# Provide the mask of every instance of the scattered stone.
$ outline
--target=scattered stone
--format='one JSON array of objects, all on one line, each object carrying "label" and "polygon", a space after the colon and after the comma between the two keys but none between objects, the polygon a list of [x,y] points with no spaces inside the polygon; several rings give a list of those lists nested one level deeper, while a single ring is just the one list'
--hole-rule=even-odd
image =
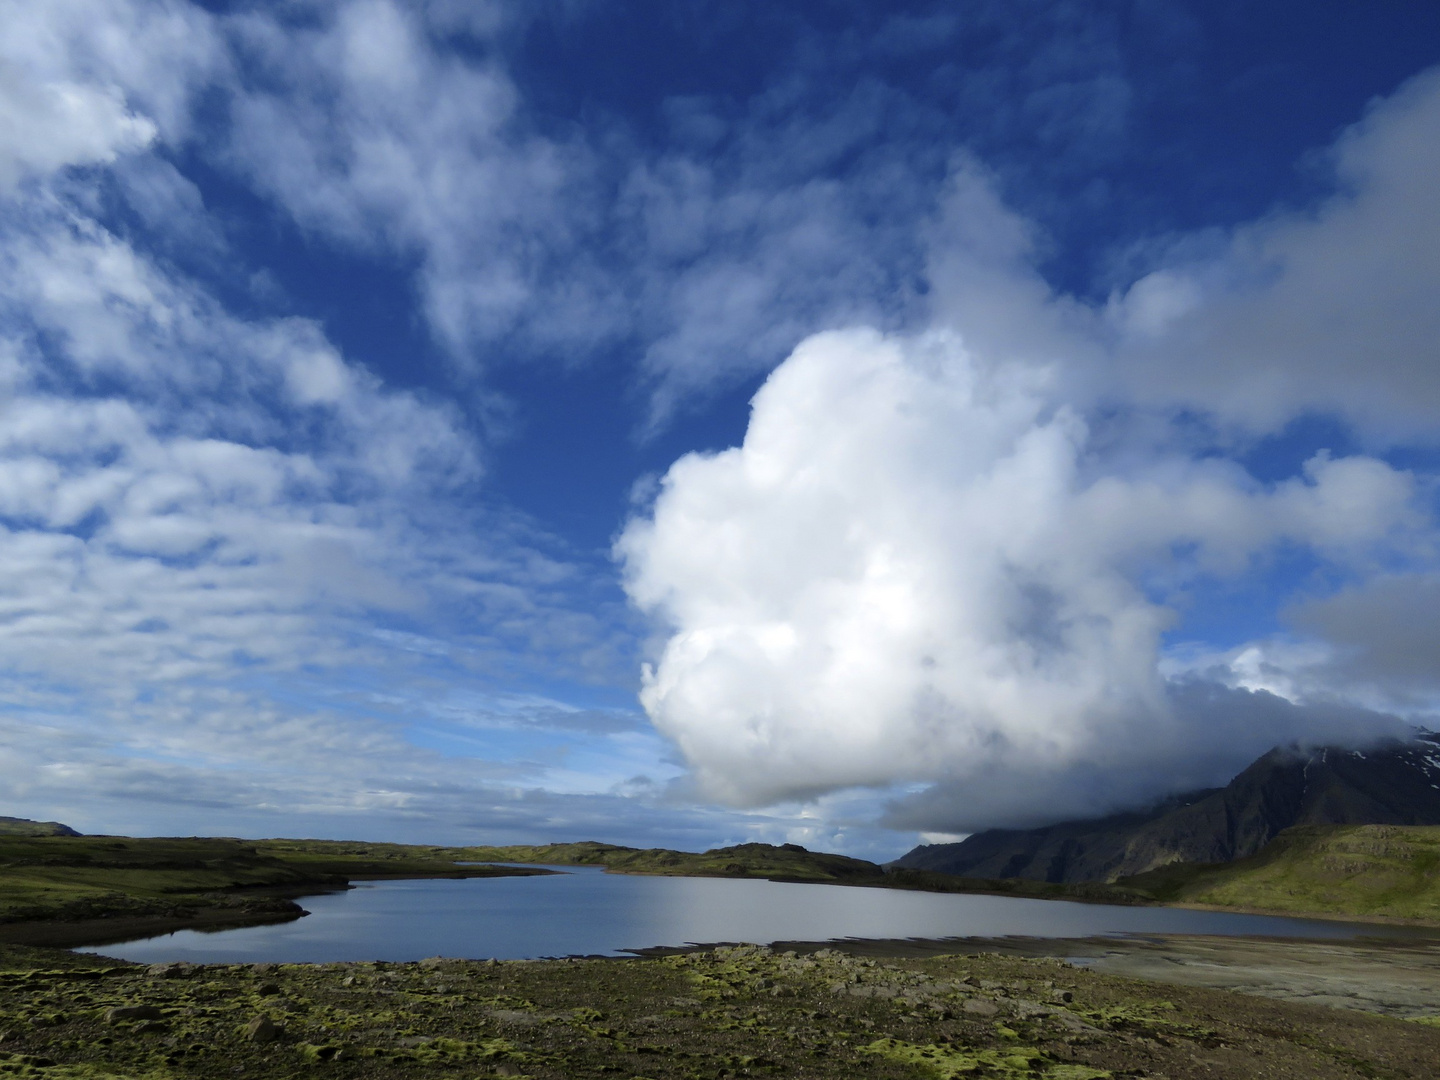
[{"label": "scattered stone", "polygon": [[971,998],[964,1001],[962,1007],[965,1012],[980,1016],[993,1017],[999,1013],[999,1007],[994,1001],[981,998]]},{"label": "scattered stone", "polygon": [[1022,1019],[1037,1017],[1044,1017],[1053,1014],[1056,1010],[1039,1002],[1025,999],[1016,999],[1013,1004],[1016,1015]]},{"label": "scattered stone", "polygon": [[169,979],[186,977],[190,972],[190,965],[177,962],[171,963],[158,963],[147,966],[146,973],[148,977]]},{"label": "scattered stone", "polygon": [[279,994],[281,990],[280,986],[276,983],[267,981],[260,984],[256,989],[256,993],[261,996],[271,996]]},{"label": "scattered stone", "polygon": [[132,1006],[118,1006],[107,1009],[104,1015],[105,1023],[114,1024],[130,1021],[157,1020],[161,1018],[163,1014],[159,1008],[149,1005],[136,1005]]},{"label": "scattered stone", "polygon": [[253,1019],[244,1030],[245,1037],[254,1043],[267,1043],[275,1041],[283,1036],[283,1029],[267,1017],[261,1016]]}]

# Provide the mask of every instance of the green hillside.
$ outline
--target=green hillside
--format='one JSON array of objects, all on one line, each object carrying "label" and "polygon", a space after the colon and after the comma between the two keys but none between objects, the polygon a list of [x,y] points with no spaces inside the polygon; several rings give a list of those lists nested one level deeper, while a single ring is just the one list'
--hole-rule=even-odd
[{"label": "green hillside", "polygon": [[1256,855],[1227,864],[1176,864],[1116,883],[1165,903],[1191,903],[1282,912],[1398,918],[1440,922],[1440,826],[1331,825],[1297,827],[1286,830]]},{"label": "green hillside", "polygon": [[604,865],[610,872],[680,876],[756,877],[810,882],[855,882],[884,879],[883,869],[876,864],[840,855],[812,852],[796,845],[743,844],[694,853],[665,849],[638,849],[588,842],[534,846],[483,847],[451,849],[474,861],[551,864],[556,865]]},{"label": "green hillside", "polygon": [[0,836],[74,836],[79,835],[76,831],[61,823],[52,821],[37,821],[23,818],[0,816]]}]

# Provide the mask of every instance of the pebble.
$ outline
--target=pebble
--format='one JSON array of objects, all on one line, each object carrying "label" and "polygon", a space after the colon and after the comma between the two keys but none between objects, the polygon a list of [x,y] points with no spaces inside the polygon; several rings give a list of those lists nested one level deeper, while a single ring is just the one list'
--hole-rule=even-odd
[{"label": "pebble", "polygon": [[161,1018],[162,1014],[160,1009],[154,1006],[146,1005],[135,1005],[133,1006],[117,1006],[106,1010],[104,1017],[105,1021],[110,1024],[135,1020],[157,1020]]}]

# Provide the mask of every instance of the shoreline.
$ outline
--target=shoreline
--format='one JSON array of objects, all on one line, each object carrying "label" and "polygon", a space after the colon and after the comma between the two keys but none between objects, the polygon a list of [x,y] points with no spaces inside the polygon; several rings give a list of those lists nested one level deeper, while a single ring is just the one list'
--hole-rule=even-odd
[{"label": "shoreline", "polygon": [[[920,1074],[1101,1080],[1107,1077],[1169,1076],[1179,1080],[1244,1080],[1261,1075],[1326,1080],[1432,1075],[1439,1053],[1439,948],[1381,950],[1306,943],[1176,942],[1069,942],[1064,950],[1089,950],[1088,962],[987,953],[873,959],[831,945],[809,952],[740,946],[653,958],[508,961],[429,958],[407,963],[118,963],[107,957],[0,947],[0,1065],[29,1076],[220,1076],[273,1080],[322,1074],[354,1080],[524,1076],[539,1080],[605,1080],[616,1075],[668,1080],[778,1076],[809,1080],[862,1076],[900,1080]],[[1179,955],[1182,974],[1214,978],[1217,957],[1243,987],[1146,978],[1147,971]],[[1364,981],[1358,992],[1313,983],[1314,972]],[[949,941],[943,948],[984,948],[986,943]],[[1140,965],[1136,973],[1121,973],[1102,963]],[[1256,967],[1274,973],[1257,989]]]},{"label": "shoreline", "polygon": [[[306,897],[347,891],[360,881],[453,880],[501,876],[546,876],[568,872],[557,864],[530,867],[518,863],[503,867],[497,864],[479,864],[450,871],[377,873],[349,875],[344,881],[227,895],[226,899],[241,899],[237,906],[198,907],[184,913],[117,914],[81,919],[33,919],[0,924],[0,944],[68,949],[116,944],[187,930],[208,933],[295,921],[310,914],[296,902]],[[1147,902],[1138,906],[1252,915],[1415,930],[1417,939],[1425,937],[1427,930],[1440,939],[1440,923],[1389,916],[1287,911],[1189,903]],[[939,895],[989,895],[1023,899],[1114,905],[1114,901],[1064,896],[1048,897],[1010,891],[918,889],[865,881],[818,881],[784,877],[758,877],[717,874],[668,874],[601,867],[603,872],[636,877],[691,877],[774,881],[781,883],[831,885],[933,892]],[[915,942],[920,950],[883,953],[892,956],[944,954],[952,950],[935,947],[945,942],[992,941],[997,939],[842,939],[825,942],[776,942],[776,947],[845,947],[849,941],[891,942],[898,950],[901,942]],[[633,950],[635,956],[676,955],[695,951],[703,946],[662,946]],[[248,907],[245,900],[271,901],[268,907]],[[1380,940],[1400,940],[1384,935],[1377,935]],[[1035,938],[1040,941],[1069,939]]]},{"label": "shoreline", "polygon": [[485,864],[472,871],[462,870],[425,873],[404,872],[389,874],[376,872],[352,875],[341,881],[316,882],[312,885],[278,888],[273,887],[223,894],[220,899],[239,902],[230,907],[217,902],[212,906],[197,906],[185,911],[128,914],[122,912],[89,918],[17,920],[0,924],[0,945],[16,945],[67,950],[124,943],[189,930],[206,933],[293,922],[310,915],[297,901],[310,897],[349,891],[360,881],[425,880],[452,880],[493,877],[548,876],[564,872],[549,869],[517,867],[498,874],[495,867]]}]

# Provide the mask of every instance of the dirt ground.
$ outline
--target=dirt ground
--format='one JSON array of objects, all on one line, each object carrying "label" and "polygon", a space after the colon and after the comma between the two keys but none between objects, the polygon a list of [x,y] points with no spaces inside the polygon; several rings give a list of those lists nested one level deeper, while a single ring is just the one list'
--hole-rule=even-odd
[{"label": "dirt ground", "polygon": [[[515,962],[432,960],[409,964],[261,965],[135,965],[52,950],[0,948],[0,1074],[50,1080],[287,1077],[383,1078],[529,1076],[542,1080],[601,1077],[691,1080],[753,1076],[892,1080],[967,1077],[1097,1080],[1108,1077],[1199,1078],[1433,1078],[1440,1075],[1440,1026],[1365,1012],[1119,976],[1096,968],[1126,962],[1201,972],[1225,964],[1227,954],[1187,938],[1166,953],[1127,942],[1076,967],[1057,957],[988,953],[950,956],[917,943],[896,943],[887,957],[882,944],[813,950],[731,947],[667,956]],[[1232,955],[1273,974],[1304,964],[1301,955],[1239,946]],[[1386,955],[1385,971],[1416,970]],[[1317,952],[1314,967],[1334,967],[1332,954]],[[1357,951],[1348,963],[1372,963]],[[1022,954],[1025,944],[998,944]]]},{"label": "dirt ground", "polygon": [[1101,942],[1078,942],[1068,951],[1070,960],[1098,972],[1179,985],[1211,987],[1296,1002],[1367,1011],[1407,1019],[1440,1016],[1440,940],[1297,941],[1280,939],[1240,939],[1169,936]]},{"label": "dirt ground", "polygon": [[[1406,1019],[1440,1018],[1440,936],[1344,940],[1314,940],[1173,935],[1067,939],[977,938],[930,941],[910,939],[845,943],[842,947],[858,955],[914,957],[979,952],[1034,958],[1053,957],[1096,972],[1175,985],[1229,990],[1287,1001],[1358,1010]],[[819,948],[822,943],[781,943],[780,948]]]}]

